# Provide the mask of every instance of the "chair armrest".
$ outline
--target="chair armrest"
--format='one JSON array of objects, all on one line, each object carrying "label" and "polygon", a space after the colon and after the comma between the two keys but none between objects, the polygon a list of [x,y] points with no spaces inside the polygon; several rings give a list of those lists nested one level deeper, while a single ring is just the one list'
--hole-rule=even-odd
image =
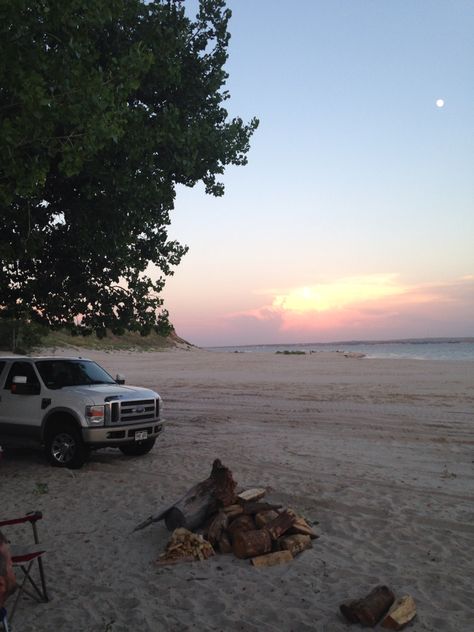
[{"label": "chair armrest", "polygon": [[11,525],[24,523],[29,522],[32,524],[36,522],[37,520],[42,519],[42,513],[38,511],[28,513],[26,516],[18,518],[0,521],[0,527]]}]

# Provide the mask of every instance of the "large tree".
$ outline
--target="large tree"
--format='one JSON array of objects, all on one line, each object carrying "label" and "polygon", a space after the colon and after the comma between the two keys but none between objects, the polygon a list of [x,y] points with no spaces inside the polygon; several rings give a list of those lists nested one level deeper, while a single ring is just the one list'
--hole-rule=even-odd
[{"label": "large tree", "polygon": [[[0,0],[0,208],[2,227],[0,238],[1,277],[0,288],[0,316],[8,318],[32,318],[51,327],[72,326],[80,314],[83,328],[102,334],[108,327],[117,332],[132,328],[145,332],[166,319],[160,295],[164,283],[187,249],[168,238],[169,214],[174,204],[176,184],[191,186],[202,180],[209,194],[222,195],[224,189],[217,179],[228,164],[245,164],[250,138],[258,123],[255,119],[246,124],[239,118],[230,120],[224,104],[229,94],[225,91],[229,12],[223,0],[201,0],[197,17],[190,19],[181,0],[164,0],[147,3],[136,0]],[[150,261],[162,271],[159,279],[154,281],[145,272]]]}]

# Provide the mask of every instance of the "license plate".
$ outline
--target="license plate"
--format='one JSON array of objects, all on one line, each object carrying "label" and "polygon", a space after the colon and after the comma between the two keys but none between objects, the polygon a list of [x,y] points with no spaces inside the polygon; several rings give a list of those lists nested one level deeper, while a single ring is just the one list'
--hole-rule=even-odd
[{"label": "license plate", "polygon": [[135,441],[139,441],[147,439],[148,434],[146,430],[142,430],[144,431],[136,431],[135,436]]}]

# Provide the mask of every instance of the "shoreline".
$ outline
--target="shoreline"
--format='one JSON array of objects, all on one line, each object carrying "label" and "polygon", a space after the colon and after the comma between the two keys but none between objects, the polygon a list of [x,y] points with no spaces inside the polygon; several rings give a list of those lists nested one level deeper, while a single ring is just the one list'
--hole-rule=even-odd
[{"label": "shoreline", "polygon": [[430,340],[424,339],[417,342],[413,340],[399,341],[358,341],[330,343],[309,343],[254,345],[227,346],[215,347],[204,347],[208,350],[220,353],[226,352],[241,353],[283,353],[287,354],[296,353],[307,354],[324,352],[351,353],[359,353],[370,359],[406,359],[429,360],[455,360],[474,362],[474,339],[434,339]]}]

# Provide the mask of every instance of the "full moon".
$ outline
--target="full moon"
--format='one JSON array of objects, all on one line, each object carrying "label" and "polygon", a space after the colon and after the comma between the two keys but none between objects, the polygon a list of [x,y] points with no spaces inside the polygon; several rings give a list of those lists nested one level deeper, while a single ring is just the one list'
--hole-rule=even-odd
[{"label": "full moon", "polygon": [[436,101],[436,105],[439,109],[440,108],[444,107],[445,103],[444,99],[437,99]]}]

